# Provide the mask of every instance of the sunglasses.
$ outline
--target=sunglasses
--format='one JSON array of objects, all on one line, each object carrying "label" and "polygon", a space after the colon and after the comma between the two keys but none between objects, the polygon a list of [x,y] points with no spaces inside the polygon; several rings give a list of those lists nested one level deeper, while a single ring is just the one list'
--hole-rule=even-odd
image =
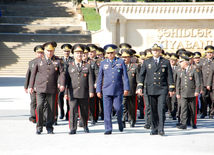
[{"label": "sunglasses", "polygon": [[115,52],[109,52],[106,54],[113,54]]}]

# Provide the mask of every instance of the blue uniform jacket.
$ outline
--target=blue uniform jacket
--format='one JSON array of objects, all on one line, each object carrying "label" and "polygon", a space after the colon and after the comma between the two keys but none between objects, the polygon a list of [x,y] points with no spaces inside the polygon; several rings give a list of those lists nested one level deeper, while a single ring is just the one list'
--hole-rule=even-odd
[{"label": "blue uniform jacket", "polygon": [[103,92],[103,95],[114,96],[123,95],[124,91],[125,90],[129,90],[129,81],[127,73],[127,69],[124,60],[121,59],[116,57],[115,60],[114,62],[113,60],[113,64],[112,66],[109,59],[107,59],[103,60],[100,64],[100,65],[97,82],[96,92]]}]

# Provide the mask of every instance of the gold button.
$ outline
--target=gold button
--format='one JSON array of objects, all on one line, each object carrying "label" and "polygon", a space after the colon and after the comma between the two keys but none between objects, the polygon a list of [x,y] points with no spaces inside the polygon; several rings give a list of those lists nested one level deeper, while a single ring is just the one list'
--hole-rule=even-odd
[{"label": "gold button", "polygon": [[113,67],[112,69],[114,69]]},{"label": "gold button", "polygon": [[49,77],[49,75],[46,76]]},{"label": "gold button", "polygon": [[78,79],[80,79],[79,76]]},{"label": "gold button", "polygon": [[185,87],[187,87],[186,85]]},{"label": "gold button", "polygon": [[187,84],[186,82],[185,84]]},{"label": "gold button", "polygon": [[112,82],[114,82],[113,80]]},{"label": "gold button", "polygon": [[49,70],[46,71],[49,72]]},{"label": "gold button", "polygon": [[156,82],[153,83],[156,84]]},{"label": "gold button", "polygon": [[113,71],[112,73],[114,73]]},{"label": "gold button", "polygon": [[78,72],[78,74],[79,74],[79,73]]},{"label": "gold button", "polygon": [[156,79],[156,77],[153,78]]},{"label": "gold button", "polygon": [[48,82],[48,81],[47,80],[47,82]]},{"label": "gold button", "polygon": [[79,86],[78,88],[80,88]]},{"label": "gold button", "polygon": [[157,73],[160,74],[160,73],[161,72]]},{"label": "gold button", "polygon": [[111,77],[114,78],[114,76]]},{"label": "gold button", "polygon": [[79,81],[78,83],[80,83]]},{"label": "gold button", "polygon": [[160,77],[159,78],[160,80]]},{"label": "gold button", "polygon": [[153,73],[156,74],[156,72]]},{"label": "gold button", "polygon": [[160,85],[160,82],[159,83]]}]

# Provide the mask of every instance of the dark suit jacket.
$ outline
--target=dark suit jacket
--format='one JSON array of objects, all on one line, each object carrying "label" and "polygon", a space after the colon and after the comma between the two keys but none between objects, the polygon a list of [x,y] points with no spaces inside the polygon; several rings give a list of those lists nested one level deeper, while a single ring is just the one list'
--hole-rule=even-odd
[{"label": "dark suit jacket", "polygon": [[75,98],[89,98],[89,93],[94,93],[94,81],[93,76],[94,78],[93,72],[89,63],[84,62],[83,61],[79,72],[77,68],[75,62],[71,62],[68,67],[68,71],[66,75],[66,87],[65,94],[69,94],[69,99],[72,100]]},{"label": "dark suit jacket", "polygon": [[29,66],[26,74],[25,81],[24,88],[27,89],[29,85],[31,73],[33,66],[34,68],[35,59],[34,59],[30,61],[29,62]]},{"label": "dark suit jacket", "polygon": [[[156,95],[167,94],[169,90],[170,91],[174,91],[175,88],[174,83],[172,71],[171,66],[169,60],[165,59],[161,57],[160,58],[158,65],[157,67],[156,65],[153,57],[150,58],[144,61],[140,71],[138,88],[144,89],[144,85],[146,85],[147,94],[150,95]],[[146,77],[146,84],[144,83],[145,79]]]},{"label": "dark suit jacket", "polygon": [[[43,57],[37,58],[36,59],[34,66],[34,67],[32,70],[32,72],[30,80],[29,88],[33,88],[35,84],[35,80],[36,82],[36,90],[37,92],[54,94],[55,92],[56,94],[58,89],[57,86],[57,81],[59,77],[59,84],[63,86],[65,86],[65,74],[62,60],[56,56],[53,56],[49,65],[44,55]],[[37,75],[37,79],[36,77]]]}]

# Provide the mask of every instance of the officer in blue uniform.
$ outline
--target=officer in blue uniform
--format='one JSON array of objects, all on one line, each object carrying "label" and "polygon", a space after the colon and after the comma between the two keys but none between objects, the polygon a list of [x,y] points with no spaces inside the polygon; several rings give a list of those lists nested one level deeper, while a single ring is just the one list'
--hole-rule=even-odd
[{"label": "officer in blue uniform", "polygon": [[107,59],[103,60],[100,64],[99,72],[97,82],[96,92],[98,97],[101,98],[102,96],[101,92],[103,93],[104,107],[104,115],[105,133],[103,134],[107,135],[112,133],[112,125],[111,118],[112,106],[113,106],[117,114],[117,119],[119,127],[119,131],[121,132],[123,131],[122,118],[122,95],[127,96],[129,92],[129,81],[127,73],[127,68],[126,68],[124,60],[123,60],[119,58],[115,57],[117,46],[113,44],[109,44],[104,47],[104,49],[108,57]]}]

